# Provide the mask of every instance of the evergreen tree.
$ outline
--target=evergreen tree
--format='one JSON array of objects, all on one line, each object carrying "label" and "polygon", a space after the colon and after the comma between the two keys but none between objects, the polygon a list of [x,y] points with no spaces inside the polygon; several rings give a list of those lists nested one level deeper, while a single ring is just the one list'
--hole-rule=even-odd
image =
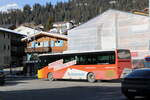
[{"label": "evergreen tree", "polygon": [[49,17],[47,23],[45,25],[45,29],[43,30],[47,31],[51,29],[52,29],[53,26],[52,26],[54,22],[54,19],[51,17]]},{"label": "evergreen tree", "polygon": [[38,25],[39,24],[46,26],[46,30],[50,30],[48,29],[52,27],[50,27],[52,22],[62,21],[66,21],[75,20],[76,23],[81,23],[85,22],[94,17],[102,13],[108,9],[113,8],[111,9],[116,9],[126,11],[130,11],[134,9],[141,10],[142,10],[147,7],[148,7],[148,0],[70,0],[67,2],[60,2],[55,5],[55,6],[50,3],[48,3],[44,6],[43,6],[39,4],[34,4],[31,8],[30,5],[25,5],[22,10],[16,9],[18,10],[11,10],[8,12],[0,12],[0,24],[15,24],[17,25],[25,23],[30,23],[32,22]]},{"label": "evergreen tree", "polygon": [[[23,16],[25,20],[25,22],[30,22],[31,20],[31,9],[30,5],[25,5],[23,9]],[[27,18],[27,16],[28,16],[28,17]]]}]

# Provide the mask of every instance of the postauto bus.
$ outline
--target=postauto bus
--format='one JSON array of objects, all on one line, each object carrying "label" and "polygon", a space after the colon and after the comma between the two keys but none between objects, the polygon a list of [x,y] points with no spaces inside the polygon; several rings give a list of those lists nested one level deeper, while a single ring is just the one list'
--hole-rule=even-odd
[{"label": "postauto bus", "polygon": [[38,78],[41,79],[48,79],[51,81],[53,81],[55,79],[80,79],[87,80],[90,82],[94,82],[97,80],[108,80],[119,79],[125,69],[132,69],[131,59],[131,55],[129,50],[125,49],[116,49],[118,50],[114,50],[104,51],[106,50],[100,51],[94,51],[88,52],[90,51],[84,52],[65,53],[51,54],[43,54],[39,55],[39,59]]}]

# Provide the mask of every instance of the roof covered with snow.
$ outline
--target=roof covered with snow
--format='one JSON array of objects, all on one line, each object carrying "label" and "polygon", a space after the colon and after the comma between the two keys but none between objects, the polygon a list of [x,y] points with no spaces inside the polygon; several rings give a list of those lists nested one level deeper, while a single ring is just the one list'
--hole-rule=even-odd
[{"label": "roof covered with snow", "polygon": [[22,35],[22,34],[13,30],[8,29],[0,27],[0,31],[2,31],[15,34]]},{"label": "roof covered with snow", "polygon": [[30,35],[22,39],[22,41],[25,41],[33,37],[44,35],[54,37],[63,39],[67,40],[69,38],[65,35],[56,34],[45,32],[38,32],[40,33]]}]

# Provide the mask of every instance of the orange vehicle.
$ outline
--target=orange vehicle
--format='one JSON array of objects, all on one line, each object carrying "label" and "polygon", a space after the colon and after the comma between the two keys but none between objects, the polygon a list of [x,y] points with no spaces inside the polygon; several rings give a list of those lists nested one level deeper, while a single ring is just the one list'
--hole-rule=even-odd
[{"label": "orange vehicle", "polygon": [[43,54],[39,55],[39,63],[38,78],[45,79],[47,78],[48,79],[51,81],[55,79],[82,79],[87,80],[90,82],[94,82],[97,80],[106,80],[119,79],[122,75],[124,70],[127,69],[132,69],[131,58],[130,51],[125,49],[117,49],[119,50],[101,51],[84,52],[72,53],[53,54]]}]

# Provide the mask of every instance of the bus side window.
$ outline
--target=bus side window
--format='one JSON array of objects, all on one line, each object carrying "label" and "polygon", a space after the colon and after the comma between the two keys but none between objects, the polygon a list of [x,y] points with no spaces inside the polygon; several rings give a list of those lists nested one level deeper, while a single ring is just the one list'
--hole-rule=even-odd
[{"label": "bus side window", "polygon": [[97,56],[97,64],[101,64],[102,62],[101,58],[103,57],[99,56],[101,55]]},{"label": "bus side window", "polygon": [[76,60],[75,59],[75,57],[73,55],[70,59],[70,61]]},{"label": "bus side window", "polygon": [[109,56],[105,56],[101,55],[100,57],[100,54],[97,58],[97,64],[109,64]]},{"label": "bus side window", "polygon": [[109,63],[111,64],[115,64],[115,56],[111,55],[110,57],[109,55]]},{"label": "bus side window", "polygon": [[88,63],[87,59],[88,61],[88,59],[87,55],[84,55],[82,59],[82,64],[87,65]]},{"label": "bus side window", "polygon": [[77,65],[85,65],[86,63],[86,56],[84,55],[77,55],[79,56],[75,56],[76,62],[77,60]]},{"label": "bus side window", "polygon": [[88,64],[91,64],[91,58],[89,56],[87,59]]},{"label": "bus side window", "polygon": [[64,57],[64,63],[70,62],[69,61],[68,57]]},{"label": "bus side window", "polygon": [[83,62],[83,57],[81,55],[79,58],[79,63],[82,64]]},{"label": "bus side window", "polygon": [[97,62],[97,58],[96,60],[95,56],[92,56],[92,64],[96,64]]},{"label": "bus side window", "polygon": [[79,56],[75,56],[75,60],[76,60],[78,66],[80,63],[80,61]]},{"label": "bus side window", "polygon": [[64,59],[64,63],[65,63],[75,60],[75,57],[73,56],[65,56]]}]

